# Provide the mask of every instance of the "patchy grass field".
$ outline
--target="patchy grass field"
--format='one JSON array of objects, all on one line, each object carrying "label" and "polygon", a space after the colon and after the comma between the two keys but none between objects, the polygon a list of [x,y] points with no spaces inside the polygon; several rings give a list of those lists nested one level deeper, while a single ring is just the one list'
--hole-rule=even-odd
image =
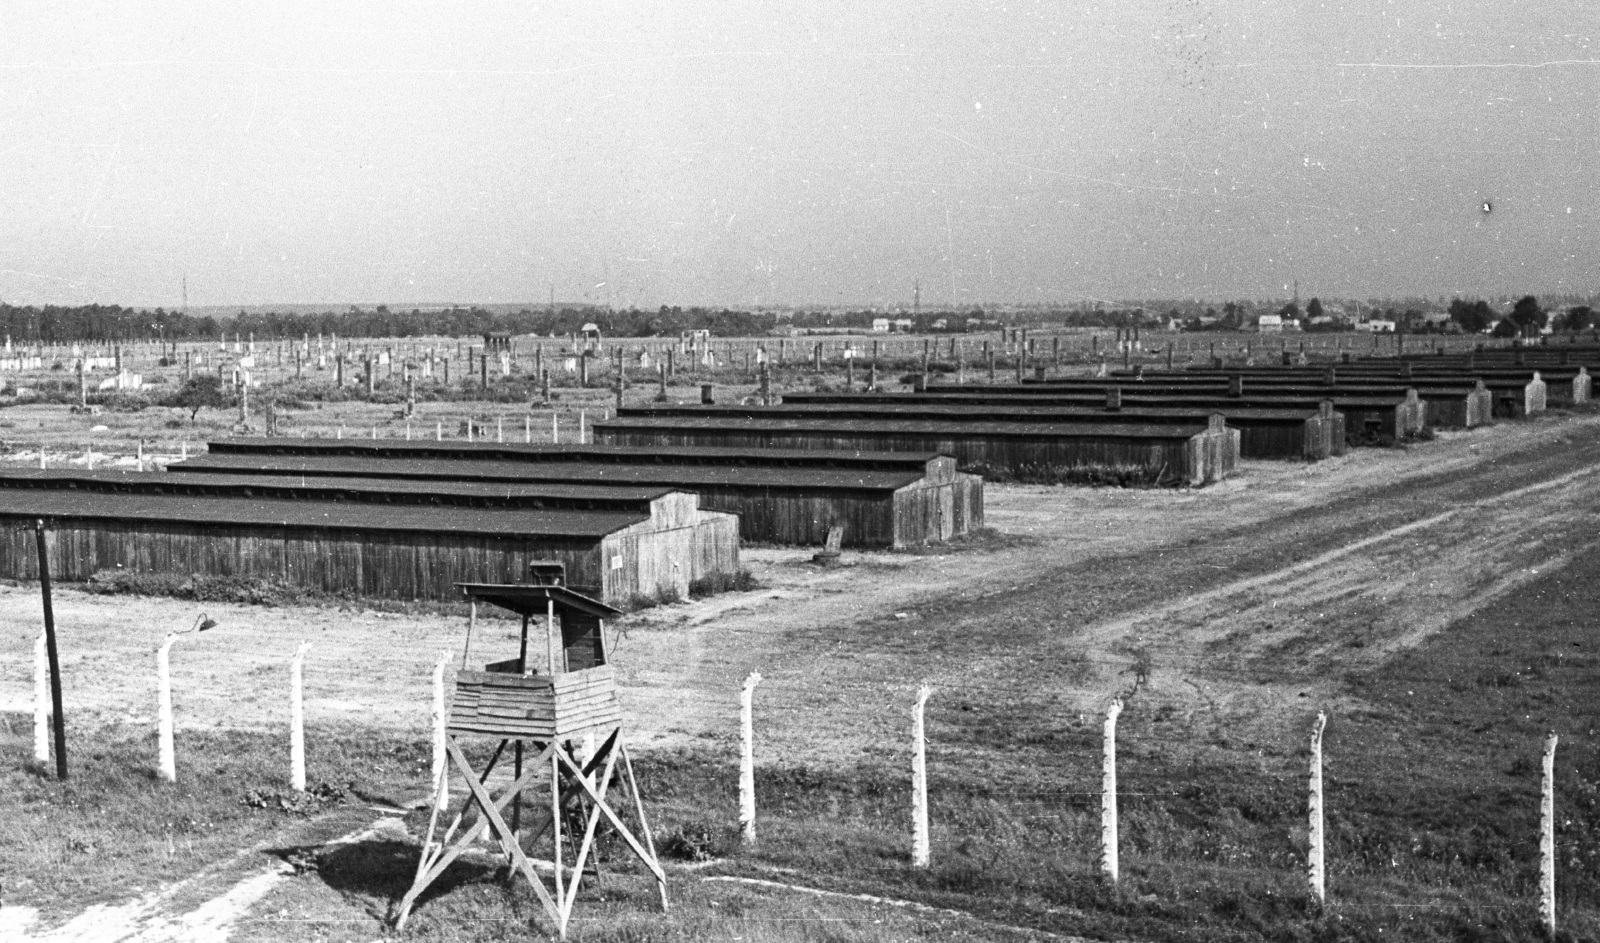
[{"label": "patchy grass field", "polygon": [[[0,881],[6,906],[38,907],[46,923],[57,922],[91,905],[117,903],[162,885],[182,880],[240,855],[289,840],[320,841],[332,837],[328,830],[372,819],[371,804],[391,805],[418,792],[418,769],[426,779],[427,744],[323,730],[309,732],[317,773],[305,795],[292,793],[287,778],[287,735],[247,731],[183,731],[176,784],[161,783],[155,775],[156,740],[152,728],[81,726],[68,714],[69,780],[54,779],[54,763],[33,763],[31,718],[7,713],[0,737],[0,809],[9,825],[0,835]],[[233,868],[260,868],[248,855]]]}]

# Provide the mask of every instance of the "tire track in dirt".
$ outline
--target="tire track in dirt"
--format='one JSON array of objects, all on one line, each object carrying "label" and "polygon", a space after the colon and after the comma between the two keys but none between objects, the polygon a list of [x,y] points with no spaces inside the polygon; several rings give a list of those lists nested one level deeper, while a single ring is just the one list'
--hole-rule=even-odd
[{"label": "tire track in dirt", "polygon": [[[1225,530],[1215,537],[1175,541],[1115,558],[1050,560],[1030,585],[944,592],[919,604],[928,619],[896,622],[880,611],[842,622],[793,628],[764,662],[807,666],[785,672],[762,667],[764,676],[810,690],[806,697],[779,704],[763,737],[783,759],[834,760],[871,755],[876,744],[901,739],[912,686],[926,679],[949,698],[981,700],[986,708],[966,735],[981,742],[996,716],[1047,718],[1097,711],[1107,698],[1137,685],[1141,697],[1193,711],[1201,699],[1221,713],[1257,715],[1265,727],[1292,721],[1347,671],[1376,664],[1531,580],[1589,541],[1600,503],[1593,476],[1600,471],[1600,426],[1588,419],[1522,438],[1517,449],[1494,449],[1489,458],[1395,481]],[[993,564],[984,576],[1006,572]]]}]

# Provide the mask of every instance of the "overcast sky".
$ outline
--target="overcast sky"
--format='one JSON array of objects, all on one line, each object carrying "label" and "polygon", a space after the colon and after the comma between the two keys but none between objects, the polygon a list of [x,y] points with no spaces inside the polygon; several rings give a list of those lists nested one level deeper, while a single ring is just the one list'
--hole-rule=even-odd
[{"label": "overcast sky", "polygon": [[963,3],[869,0],[756,3],[34,3],[5,0],[0,20],[0,299],[13,303],[177,305],[185,275],[191,304],[508,302],[585,299],[619,305],[908,303],[916,279],[925,305],[1158,297],[1284,296],[1296,278],[1303,297],[1595,291],[1600,253],[1600,5],[1588,0],[1418,2],[1242,0]]}]

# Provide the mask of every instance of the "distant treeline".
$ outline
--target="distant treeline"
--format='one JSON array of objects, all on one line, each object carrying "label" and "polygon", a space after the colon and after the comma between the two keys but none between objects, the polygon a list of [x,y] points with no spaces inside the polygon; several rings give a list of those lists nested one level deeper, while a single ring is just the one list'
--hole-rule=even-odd
[{"label": "distant treeline", "polygon": [[113,305],[22,307],[0,304],[0,332],[20,343],[209,340],[238,334],[264,340],[335,334],[347,337],[470,336],[493,332],[550,335],[572,334],[593,322],[608,336],[676,336],[684,330],[708,330],[718,336],[761,334],[774,328],[774,314],[700,308],[662,308],[656,311],[609,312],[588,308],[494,312],[478,307],[400,311],[383,307],[319,313],[245,313],[219,319],[212,316],[192,317],[176,311],[125,308]]},{"label": "distant treeline", "polygon": [[[653,311],[631,309],[611,312],[585,306],[506,312],[474,307],[401,311],[382,306],[315,313],[240,313],[230,317],[190,316],[177,311],[126,308],[113,305],[23,307],[0,304],[0,332],[20,343],[211,340],[238,335],[268,340],[320,335],[351,337],[473,336],[491,332],[564,336],[575,333],[591,322],[610,337],[675,337],[686,331],[706,330],[719,337],[763,335],[782,325],[800,328],[851,328],[869,330],[874,319],[885,317],[879,312],[799,312],[780,321],[775,313],[692,307],[662,307]],[[992,325],[981,310],[966,312],[926,312],[913,317],[901,314],[919,331],[965,331],[971,321]],[[1100,315],[1090,322],[1127,324],[1126,315]]]}]

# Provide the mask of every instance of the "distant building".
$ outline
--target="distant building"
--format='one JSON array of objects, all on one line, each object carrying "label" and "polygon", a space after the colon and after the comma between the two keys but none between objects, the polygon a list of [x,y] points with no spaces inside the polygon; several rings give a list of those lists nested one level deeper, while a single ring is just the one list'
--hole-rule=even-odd
[{"label": "distant building", "polygon": [[1284,320],[1281,315],[1270,314],[1260,316],[1257,324],[1257,328],[1260,333],[1281,333],[1284,329]]},{"label": "distant building", "polygon": [[912,332],[914,328],[914,320],[907,318],[901,318],[894,321],[894,329],[899,332],[906,333]]},{"label": "distant building", "polygon": [[1396,323],[1391,320],[1379,320],[1375,319],[1355,323],[1354,329],[1361,332],[1380,333],[1396,333]]},{"label": "distant building", "polygon": [[891,329],[891,323],[889,319],[885,318],[875,318],[872,322],[872,331],[875,333],[889,333]]}]

